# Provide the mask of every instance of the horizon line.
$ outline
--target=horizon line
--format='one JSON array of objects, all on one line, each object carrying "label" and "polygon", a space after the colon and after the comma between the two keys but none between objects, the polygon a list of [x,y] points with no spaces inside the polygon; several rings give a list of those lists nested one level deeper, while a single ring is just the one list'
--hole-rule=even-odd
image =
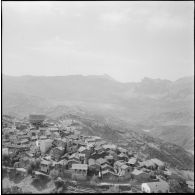
[{"label": "horizon line", "polygon": [[172,80],[165,78],[153,78],[146,76],[145,76],[141,79],[138,81],[119,81],[119,80],[114,78],[108,74],[107,73],[101,74],[85,74],[87,75],[81,74],[75,74],[59,75],[34,75],[28,74],[18,75],[14,75],[6,74],[2,73],[2,76],[19,77],[59,77],[76,76],[88,77],[91,76],[97,76],[101,77],[101,76],[106,78],[107,77],[113,80],[114,81],[122,83],[129,83],[136,82],[140,82],[144,79],[145,79],[149,78],[147,79],[157,80],[161,80],[176,81],[182,78],[190,77],[194,77],[194,74],[178,77],[177,79],[173,80]]}]

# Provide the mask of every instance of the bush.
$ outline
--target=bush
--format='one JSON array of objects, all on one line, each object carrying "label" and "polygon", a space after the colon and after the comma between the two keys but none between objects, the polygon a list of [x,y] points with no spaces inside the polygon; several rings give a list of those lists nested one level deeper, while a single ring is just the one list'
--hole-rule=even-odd
[{"label": "bush", "polygon": [[39,169],[41,160],[40,159],[36,159],[35,161],[35,165],[36,169]]},{"label": "bush", "polygon": [[187,192],[187,186],[185,182],[185,180],[181,179],[176,179],[178,180],[174,179],[171,179],[169,182],[170,188],[170,192],[179,193],[183,193]]},{"label": "bush", "polygon": [[54,169],[50,171],[50,175],[53,180],[55,180],[59,175],[59,171],[55,169]]},{"label": "bush", "polygon": [[75,174],[72,174],[71,179],[73,180],[77,180],[77,178]]},{"label": "bush", "polygon": [[36,166],[35,161],[31,161],[29,166],[33,169],[31,170],[34,170]]},{"label": "bush", "polygon": [[20,163],[19,162],[15,162],[14,164],[14,168],[19,168],[20,167]]},{"label": "bush", "polygon": [[27,173],[30,175],[32,175],[33,169],[31,165],[28,165],[27,168]]},{"label": "bush", "polygon": [[112,186],[112,188],[111,186],[107,192],[110,193],[119,193],[120,191],[119,186]]},{"label": "bush", "polygon": [[48,187],[47,184],[48,186],[48,182],[52,181],[51,180],[48,176],[44,175],[39,175],[34,179],[33,179],[32,183],[31,183],[34,187],[40,191],[43,190]]},{"label": "bush", "polygon": [[96,185],[97,184],[99,180],[98,177],[94,175],[91,179],[90,182],[91,185]]},{"label": "bush", "polygon": [[41,151],[40,150],[36,150],[35,153],[35,157],[38,158],[41,156]]},{"label": "bush", "polygon": [[63,186],[64,184],[65,183],[61,180],[56,180],[55,182],[55,186],[57,189]]},{"label": "bush", "polygon": [[4,134],[5,138],[5,139],[9,139],[9,133],[7,132]]},{"label": "bush", "polygon": [[19,194],[23,193],[22,189],[16,186],[13,186],[11,189],[11,193],[15,194]]},{"label": "bush", "polygon": [[66,190],[68,185],[69,184],[60,178],[59,178],[55,181],[55,185],[56,189],[62,188],[62,190]]},{"label": "bush", "polygon": [[155,171],[151,171],[150,176],[151,179],[155,179],[156,177],[155,173],[153,172]]},{"label": "bush", "polygon": [[2,165],[6,166],[10,166],[11,164],[11,159],[9,155],[2,155]]},{"label": "bush", "polygon": [[31,161],[29,165],[27,167],[27,173],[30,175],[32,175],[32,172],[36,169],[38,169],[39,165],[40,164],[36,164],[38,163],[34,160],[32,161]]}]

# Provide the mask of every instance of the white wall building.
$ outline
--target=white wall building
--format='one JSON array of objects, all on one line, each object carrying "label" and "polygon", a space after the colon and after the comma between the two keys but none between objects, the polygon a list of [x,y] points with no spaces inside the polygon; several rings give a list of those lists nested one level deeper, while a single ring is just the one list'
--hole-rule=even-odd
[{"label": "white wall building", "polygon": [[41,153],[43,153],[43,154],[47,152],[52,145],[53,140],[49,139],[45,139],[47,140],[38,140],[37,139],[36,144],[40,149]]},{"label": "white wall building", "polygon": [[143,183],[141,184],[141,188],[142,192],[149,193],[167,193],[169,190],[169,184],[167,182],[163,181],[158,181],[160,182],[153,182]]}]

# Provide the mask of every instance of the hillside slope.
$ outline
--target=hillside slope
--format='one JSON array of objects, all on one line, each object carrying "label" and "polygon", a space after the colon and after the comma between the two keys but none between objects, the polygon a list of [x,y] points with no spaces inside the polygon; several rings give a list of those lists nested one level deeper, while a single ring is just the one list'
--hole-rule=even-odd
[{"label": "hillside slope", "polygon": [[144,129],[152,130],[152,135],[177,144],[189,150],[193,150],[194,146],[193,142],[191,138],[194,134],[193,128],[194,124],[194,111],[193,107],[194,101],[194,77],[186,77],[173,81],[157,79],[144,78],[140,83],[122,83],[115,80],[107,75],[99,76],[84,76],[80,75],[48,77],[38,76],[27,76],[15,77],[3,75],[3,113],[16,115],[23,117],[31,113],[44,113],[55,117],[55,116],[72,111],[81,113],[83,112],[101,116],[112,123],[118,123],[122,121],[120,124],[124,123],[128,126],[135,127],[138,132]]}]

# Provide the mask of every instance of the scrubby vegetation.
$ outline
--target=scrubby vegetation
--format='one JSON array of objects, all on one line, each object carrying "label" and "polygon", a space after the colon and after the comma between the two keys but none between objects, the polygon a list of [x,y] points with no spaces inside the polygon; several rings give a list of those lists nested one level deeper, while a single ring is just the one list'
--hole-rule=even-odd
[{"label": "scrubby vegetation", "polygon": [[189,193],[189,190],[185,182],[185,180],[184,180],[180,178],[181,179],[172,179],[169,181],[170,187],[170,192],[179,193]]},{"label": "scrubby vegetation", "polygon": [[16,186],[12,186],[11,188],[4,188],[3,190],[3,194],[23,194],[24,193],[21,188],[20,188]]},{"label": "scrubby vegetation", "polygon": [[40,175],[38,176],[34,179],[33,180],[31,184],[37,189],[40,191],[45,190],[43,189],[47,188],[48,183],[52,180],[47,176],[41,175]]}]

